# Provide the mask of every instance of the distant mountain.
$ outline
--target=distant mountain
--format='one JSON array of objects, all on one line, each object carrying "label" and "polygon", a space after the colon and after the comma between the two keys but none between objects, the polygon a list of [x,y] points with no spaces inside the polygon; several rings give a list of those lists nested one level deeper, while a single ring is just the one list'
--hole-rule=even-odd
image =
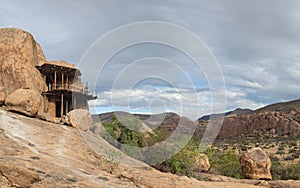
[{"label": "distant mountain", "polygon": [[98,114],[96,114],[92,115],[92,117],[94,122],[110,122],[112,120],[112,116],[115,114],[118,114],[118,117],[122,117],[131,116],[133,115],[127,112],[117,111],[113,112],[109,112],[96,115]]},{"label": "distant mountain", "polygon": [[106,113],[97,115],[93,115],[94,122],[110,122],[114,114],[117,113],[118,117],[118,118],[134,116],[141,120],[143,124],[150,128],[152,130],[163,130],[163,133],[167,135],[168,136],[172,134],[174,130],[176,130],[179,123],[184,126],[181,126],[180,130],[182,133],[186,132],[186,133],[193,129],[192,126],[196,127],[196,123],[188,118],[179,116],[178,114],[172,112],[168,112],[160,114],[132,114],[125,112],[108,112],[110,113]]},{"label": "distant mountain", "polygon": [[159,123],[163,120],[164,121],[169,121],[172,119],[178,119],[181,117],[177,114],[172,112],[168,112],[160,114],[131,114],[127,112],[117,111],[113,112],[109,112],[96,115],[92,115],[94,122],[100,122],[98,121],[107,122],[111,121],[113,115],[117,115],[119,117],[126,117],[133,116],[138,118],[143,121],[147,122],[151,124]]},{"label": "distant mountain", "polygon": [[242,115],[252,113],[272,112],[276,112],[289,113],[292,111],[299,111],[300,109],[300,99],[296,100],[286,102],[282,102],[269,105],[256,110],[238,108],[232,111],[226,112],[225,114],[219,113],[221,114],[216,114],[206,115],[199,118],[198,121],[200,120],[207,121],[209,120],[211,116],[215,118],[222,117],[223,115],[226,117],[233,115]]},{"label": "distant mountain", "polygon": [[223,116],[228,117],[226,116],[236,115],[240,115],[247,114],[253,112],[253,110],[249,109],[244,109],[238,108],[232,111],[227,112],[224,114],[222,113],[218,114],[214,114],[202,116],[202,117],[198,119],[198,121],[200,120],[207,121],[211,118],[209,117],[218,118]]},{"label": "distant mountain", "polygon": [[[295,101],[283,102],[274,104],[263,107],[254,111],[248,110],[245,111],[241,110],[237,110],[230,112],[226,113],[222,126],[219,132],[218,139],[228,139],[241,137],[242,139],[246,135],[251,135],[255,134],[267,136],[271,136],[271,137],[275,135],[280,136],[286,136],[284,135],[295,137],[300,135],[300,100],[293,100]],[[209,116],[204,116],[198,120],[198,126],[195,132],[196,137],[201,138],[207,126]]]},{"label": "distant mountain", "polygon": [[[217,139],[229,139],[242,137],[246,135],[258,134],[261,135],[270,135],[268,136],[276,135],[281,136],[288,135],[293,137],[300,135],[300,100],[294,100],[294,101],[272,104],[254,111],[249,109],[243,109],[239,108],[225,113],[225,117]],[[201,117],[195,122],[187,118],[183,118],[175,113],[166,113],[150,115],[144,114],[134,114],[132,115],[126,112],[116,112],[119,117],[131,115],[138,118],[148,127],[153,130],[157,129],[162,130],[169,136],[177,129],[180,120],[184,120],[185,125],[191,125],[196,123],[197,127],[194,134],[197,138],[201,138],[207,126],[208,121],[210,117],[209,115]],[[114,112],[97,115],[93,115],[94,121],[110,122]],[[213,114],[212,116],[215,118],[223,114]]]},{"label": "distant mountain", "polygon": [[270,112],[275,112],[290,113],[292,111],[299,111],[300,109],[300,99],[291,101],[285,102],[283,102],[272,104],[256,110],[254,111],[253,112],[253,113]]}]

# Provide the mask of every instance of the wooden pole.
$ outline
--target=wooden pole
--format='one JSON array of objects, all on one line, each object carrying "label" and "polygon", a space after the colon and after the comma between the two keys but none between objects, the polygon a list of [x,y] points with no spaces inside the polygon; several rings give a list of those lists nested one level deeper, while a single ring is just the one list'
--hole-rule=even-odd
[{"label": "wooden pole", "polygon": [[66,101],[66,115],[68,112],[68,101]]},{"label": "wooden pole", "polygon": [[76,97],[74,95],[73,104],[73,109],[76,109]]},{"label": "wooden pole", "polygon": [[69,89],[69,77],[68,75],[66,79],[68,79],[66,81],[67,89]]},{"label": "wooden pole", "polygon": [[65,89],[64,78],[64,73],[62,73],[62,82],[61,80],[62,84],[62,88]]},{"label": "wooden pole", "polygon": [[62,93],[61,95],[61,118],[63,115],[64,106],[63,103],[64,105],[63,98],[64,100],[64,95]]},{"label": "wooden pole", "polygon": [[56,69],[54,72],[54,88],[56,91],[56,86],[57,76],[56,78],[57,74],[56,76]]}]

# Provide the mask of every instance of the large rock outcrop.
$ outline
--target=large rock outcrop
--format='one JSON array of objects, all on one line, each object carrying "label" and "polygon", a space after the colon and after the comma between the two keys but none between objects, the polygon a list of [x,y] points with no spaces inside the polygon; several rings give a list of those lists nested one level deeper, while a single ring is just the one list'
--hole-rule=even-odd
[{"label": "large rock outcrop", "polygon": [[80,130],[86,131],[90,129],[93,123],[93,120],[91,116],[89,111],[85,109],[76,109],[69,112],[66,117],[67,124],[69,124],[75,128],[79,129]]},{"label": "large rock outcrop", "polygon": [[46,86],[44,81],[39,71],[34,67],[47,60],[46,59],[41,48],[39,44],[36,43],[32,35],[29,33],[20,29],[14,28],[2,28],[0,31],[0,103],[4,101],[6,97],[17,89],[26,88],[40,92],[44,91]]},{"label": "large rock outcrop", "polygon": [[269,180],[272,179],[271,173],[270,171],[271,165],[271,161],[268,155],[260,148],[253,148],[241,154],[240,161],[241,165],[243,174],[246,178],[253,179],[265,179]]},{"label": "large rock outcrop", "polygon": [[[225,118],[223,122],[222,126],[218,135],[218,139],[222,139],[243,138],[242,135],[247,135],[258,134],[258,136],[263,135],[271,137],[276,136],[274,135],[281,136],[288,135],[294,137],[300,135],[300,111],[292,111],[288,113],[276,112],[264,112],[251,114],[241,115],[236,115]],[[198,125],[195,134],[196,137],[201,138],[207,126],[208,121],[198,121]]]},{"label": "large rock outcrop", "polygon": [[43,98],[39,92],[33,90],[25,89],[18,89],[9,95],[8,95],[5,101],[5,105],[7,106],[10,111],[13,111],[21,113],[28,116],[32,117],[36,116],[40,111],[41,114],[44,110],[44,105]]},{"label": "large rock outcrop", "polygon": [[286,135],[295,136],[300,135],[300,123],[297,117],[300,116],[300,112],[295,112],[294,114],[290,113],[289,114],[277,112],[262,112],[264,113],[246,115],[231,117],[225,119],[219,134],[219,138],[225,138],[229,136],[234,137],[239,135],[252,133],[256,131],[261,132],[269,132],[273,129],[275,130],[275,134],[280,135]]}]

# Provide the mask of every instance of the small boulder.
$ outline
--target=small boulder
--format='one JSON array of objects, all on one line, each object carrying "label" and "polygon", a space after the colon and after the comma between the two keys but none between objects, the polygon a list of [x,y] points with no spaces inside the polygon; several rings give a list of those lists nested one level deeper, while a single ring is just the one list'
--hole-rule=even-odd
[{"label": "small boulder", "polygon": [[42,120],[50,122],[55,122],[52,116],[48,113],[42,112],[38,112],[38,113],[36,117]]},{"label": "small boulder", "polygon": [[271,165],[271,161],[268,155],[260,148],[253,148],[245,152],[243,152],[240,158],[240,162],[242,169],[243,174],[246,178],[253,179],[263,179],[268,180],[272,179],[272,176],[270,171]]},{"label": "small boulder", "polygon": [[209,160],[207,156],[208,155],[203,154],[199,154],[196,158],[195,160],[194,167],[194,171],[199,172],[206,172],[210,169],[210,165]]},{"label": "small boulder", "polygon": [[80,130],[87,131],[89,130],[93,122],[93,120],[91,116],[89,111],[85,109],[77,109],[73,110],[68,113],[67,114],[66,118],[70,125]]},{"label": "small boulder", "polygon": [[18,112],[28,116],[32,117],[36,116],[39,111],[41,110],[43,102],[43,98],[39,92],[33,90],[25,89],[18,89],[9,95],[8,95],[5,101],[5,105],[7,106],[8,110]]},{"label": "small boulder", "polygon": [[97,123],[92,127],[91,126],[91,131],[97,135],[99,135],[102,131],[103,127],[101,123],[99,122]]},{"label": "small boulder", "polygon": [[4,103],[6,98],[6,93],[4,89],[0,88],[0,105],[1,107]]}]

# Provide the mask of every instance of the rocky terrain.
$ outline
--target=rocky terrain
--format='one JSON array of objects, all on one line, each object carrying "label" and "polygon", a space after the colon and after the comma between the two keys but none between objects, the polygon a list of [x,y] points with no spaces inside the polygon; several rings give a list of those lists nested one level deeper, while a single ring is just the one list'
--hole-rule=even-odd
[{"label": "rocky terrain", "polygon": [[[238,137],[242,137],[245,135],[258,134],[265,135],[270,137],[277,136],[281,136],[288,135],[286,136],[296,137],[300,135],[300,100],[293,101],[282,103],[273,104],[246,114],[225,116],[224,121],[218,136],[218,139],[229,139]],[[195,133],[197,137],[201,137],[206,127],[207,121],[198,120],[198,129]]]},{"label": "rocky terrain", "polygon": [[[245,151],[260,147],[271,159],[270,167],[273,163],[273,168],[271,169],[275,179],[291,179],[289,178],[299,179],[298,171],[291,170],[291,168],[299,169],[300,156],[300,152],[299,148],[300,144],[300,115],[299,100],[275,104],[253,111],[236,110],[231,113],[227,113],[217,138],[211,147],[217,152],[214,156],[222,155],[229,151],[234,151],[237,157],[242,156]],[[181,118],[180,116],[174,113],[162,113],[164,114],[148,115],[143,115],[135,114],[133,115],[144,122],[147,126],[157,130],[161,130],[168,136],[172,134],[176,129]],[[196,128],[194,135],[195,139],[201,139],[204,132],[207,126],[208,121],[202,120],[195,121],[187,120],[188,124],[195,124]],[[95,121],[99,121],[100,119],[105,122],[109,122],[114,113],[106,113],[100,115],[97,119],[94,115]],[[156,165],[154,167],[160,170],[168,172],[175,171],[167,165]],[[215,170],[211,169],[207,173],[216,174]],[[242,166],[242,164],[238,164],[236,170]],[[266,173],[264,176],[268,176]]]},{"label": "rocky terrain", "polygon": [[[205,158],[205,163],[201,162],[202,158],[196,159],[197,179],[160,172],[144,163],[131,158],[112,146],[99,136],[104,127],[99,123],[92,126],[93,122],[89,112],[84,109],[74,109],[58,120],[51,118],[47,112],[49,104],[41,94],[46,88],[44,80],[36,67],[46,62],[46,59],[41,48],[30,33],[17,28],[5,28],[0,30],[0,138],[1,142],[0,159],[0,187],[247,187],[300,187],[299,181],[274,181],[235,179],[218,175],[201,173],[210,169],[208,157]],[[284,138],[278,143],[282,144],[286,138],[293,139],[287,152],[285,146],[278,145],[277,157],[284,161],[288,158],[291,163],[299,161],[300,110],[299,105],[300,100],[273,105],[254,111],[247,109],[239,109],[226,113],[223,125],[217,138],[217,142],[226,143],[225,141],[239,142],[243,145],[231,145],[226,147],[240,147],[246,145],[243,141],[254,138],[255,147],[259,146],[266,139],[273,139]],[[208,116],[202,117],[196,122],[180,116],[174,113],[165,113],[156,115],[133,115],[141,119],[143,134],[163,138],[170,136],[178,126],[179,121],[184,125],[179,128],[181,133],[189,135],[192,127],[196,128],[194,136],[200,139],[208,123]],[[271,165],[268,150],[266,154],[262,149],[258,149],[248,145],[248,151],[242,153],[240,163],[246,178],[272,180],[270,172]],[[114,113],[107,113],[99,116],[93,116],[94,121],[110,122]],[[119,118],[125,117],[131,114],[118,112]],[[121,130],[118,126],[117,135],[121,135]],[[126,139],[134,134],[127,132]],[[286,153],[292,153],[292,156],[282,156]],[[265,145],[266,149],[272,150],[271,146]],[[218,118],[221,114],[216,114],[214,118]],[[217,146],[217,151],[224,146]],[[204,171],[201,166],[206,166]],[[262,138],[259,142],[256,138]]]},{"label": "rocky terrain", "polygon": [[[1,141],[0,160],[0,187],[167,187],[241,187],[250,188],[257,184],[263,185],[264,181],[237,180],[220,176],[202,175],[210,182],[204,181],[198,181],[193,178],[188,178],[184,176],[179,176],[168,173],[162,173],[146,165],[136,167],[127,165],[112,163],[95,152],[86,144],[80,131],[71,127],[64,126],[26,117],[0,109],[0,137]],[[270,182],[270,185],[283,185],[287,187],[297,187],[298,182],[294,181],[284,182]],[[85,132],[90,137],[94,137],[93,133]],[[103,140],[98,142],[103,143]]]}]

